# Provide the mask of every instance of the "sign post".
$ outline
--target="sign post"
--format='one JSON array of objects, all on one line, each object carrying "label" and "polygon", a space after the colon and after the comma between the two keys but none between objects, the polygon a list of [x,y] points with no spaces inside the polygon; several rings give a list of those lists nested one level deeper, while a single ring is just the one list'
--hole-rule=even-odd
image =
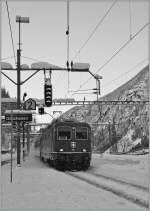
[{"label": "sign post", "polygon": [[27,152],[29,155],[30,151],[30,127],[28,123],[27,128]]},{"label": "sign post", "polygon": [[12,164],[13,160],[13,155],[12,152],[13,154],[13,150],[12,146],[13,148],[12,143],[13,139],[12,141],[13,137],[13,126],[12,113],[12,109],[11,111],[11,163],[10,176],[10,180],[12,183],[12,172],[13,168],[12,170],[13,162]]},{"label": "sign post", "polygon": [[[36,110],[36,101],[31,98],[30,98],[24,102],[23,107],[25,110]],[[29,129],[29,125],[27,125],[26,129],[27,127],[27,154],[29,154],[30,150],[30,136]],[[23,126],[23,161],[25,156],[24,151],[24,146],[25,148],[24,143],[24,123]]]},{"label": "sign post", "polygon": [[19,110],[6,110],[5,115],[5,121],[9,121],[12,122],[12,126],[13,124],[13,122],[17,122],[18,126],[19,126],[17,131],[18,135],[18,139],[19,141],[17,143],[17,163],[20,167],[20,123],[23,122],[28,122],[32,121],[32,113],[31,111]]},{"label": "sign post", "polygon": [[25,133],[24,128],[25,130],[24,124],[26,123],[22,122],[23,134],[23,161],[25,161]]}]

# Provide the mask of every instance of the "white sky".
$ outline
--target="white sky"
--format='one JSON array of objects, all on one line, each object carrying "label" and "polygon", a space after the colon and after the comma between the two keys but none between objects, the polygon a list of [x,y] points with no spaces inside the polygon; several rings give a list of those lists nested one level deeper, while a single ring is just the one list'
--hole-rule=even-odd
[{"label": "white sky", "polygon": [[[26,16],[30,17],[30,24],[22,23],[21,28],[22,56],[29,57],[42,61],[48,62],[58,66],[65,67],[67,59],[67,39],[65,34],[67,26],[67,10],[66,1],[8,1],[9,10],[11,19],[12,29],[15,47],[15,51],[18,47],[18,24],[15,20],[17,15]],[[130,35],[129,14],[129,0],[118,0],[108,15],[84,48],[77,56],[74,62],[86,62],[91,64],[90,71],[94,73],[128,40]],[[97,74],[103,76],[101,83],[101,94],[103,95],[113,90],[128,80],[141,70],[148,62],[148,27],[147,27],[133,40],[107,65]],[[106,13],[113,1],[87,1],[70,1],[70,59],[72,59],[76,53],[87,39],[99,21]],[[84,96],[89,100],[96,99],[96,95],[83,95],[79,94],[74,95],[70,94],[66,96],[68,85],[68,72],[52,72],[53,98],[73,97],[77,100],[83,100]],[[131,30],[133,35],[143,26],[148,22],[148,1],[141,0],[131,0]],[[42,72],[36,75],[21,87],[21,99],[25,91],[28,95],[27,98],[44,98],[44,76]],[[2,2],[2,19],[1,23],[2,35],[2,58],[13,56],[12,46],[7,13],[5,1]],[[87,73],[70,73],[70,90],[77,90],[91,76]],[[16,93],[17,87],[2,75],[2,84],[9,92],[12,97],[16,97]],[[95,79],[93,78],[80,89],[90,89],[95,88],[96,84]],[[34,60],[22,58],[20,63],[32,64]],[[16,73],[4,71],[16,81]],[[142,61],[143,62],[127,74],[123,74]],[[15,67],[14,63],[14,59],[2,60],[2,61],[9,62]],[[22,80],[32,73],[21,73]],[[112,81],[116,78],[122,75],[118,80]]]}]

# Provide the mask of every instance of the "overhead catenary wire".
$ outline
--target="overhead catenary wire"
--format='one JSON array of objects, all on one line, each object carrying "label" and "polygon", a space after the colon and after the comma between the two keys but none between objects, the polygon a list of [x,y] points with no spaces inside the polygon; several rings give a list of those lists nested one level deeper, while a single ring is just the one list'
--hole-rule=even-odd
[{"label": "overhead catenary wire", "polygon": [[[83,90],[83,89],[79,91],[86,91],[96,90],[96,88],[94,89],[85,89]],[[75,93],[77,91],[71,90],[69,91]]]},{"label": "overhead catenary wire", "polygon": [[10,57],[1,58],[1,61],[10,59],[14,58],[14,56],[10,56]]},{"label": "overhead catenary wire", "polygon": [[129,36],[131,40],[132,38],[132,17],[131,4],[131,0],[129,0],[129,31],[130,35]]},{"label": "overhead catenary wire", "polygon": [[104,88],[107,84],[107,87],[113,82],[119,79],[124,76],[130,72],[134,70],[140,65],[146,61],[148,61],[149,58],[146,58],[144,59],[137,64],[132,67],[128,70],[122,74],[121,74],[117,77],[107,83],[103,84],[103,86]]},{"label": "overhead catenary wire", "polygon": [[[94,28],[88,38],[83,44],[79,50],[77,52],[73,58],[72,61],[78,56],[76,55],[80,55],[80,54],[83,49],[87,44],[89,41],[93,36],[96,32],[99,27],[103,22],[110,12],[111,10],[114,6],[118,0],[115,0],[111,5],[105,14],[100,20]],[[66,97],[68,95],[69,91],[69,74],[68,76],[68,91],[65,95],[64,97]]]},{"label": "overhead catenary wire", "polygon": [[33,61],[42,62],[42,61],[37,59],[25,56],[21,55],[22,58],[25,58]]},{"label": "overhead catenary wire", "polygon": [[[25,56],[20,56],[23,58],[31,60],[37,62],[42,62],[42,61],[34,58]],[[65,72],[62,73],[61,71],[58,77],[54,82],[55,83],[59,83],[57,82],[61,79],[59,78],[62,78],[62,75],[64,77]],[[53,89],[56,90],[56,88],[53,84]]]},{"label": "overhead catenary wire", "polygon": [[116,53],[111,56],[113,57],[109,57],[111,58],[105,62],[104,65],[103,65],[99,68],[98,69],[96,72],[97,73],[105,67],[116,55],[117,57],[117,54],[119,54],[121,50],[122,50],[135,38],[150,24],[148,23],[147,23],[142,27],[141,27],[139,31],[135,33],[132,37],[132,40],[129,39],[128,41],[123,44],[125,45],[123,45],[115,52]]},{"label": "overhead catenary wire", "polygon": [[81,54],[81,50],[83,50],[83,49],[87,44],[89,41],[93,36],[96,32],[99,27],[103,22],[110,12],[111,10],[114,6],[118,0],[115,0],[111,5],[105,14],[100,20],[94,28],[87,39],[80,48],[74,56],[72,60],[74,60],[77,56],[80,52]]},{"label": "overhead catenary wire", "polygon": [[[70,10],[69,0],[67,0],[67,27],[66,31],[67,39],[67,63],[66,63],[68,70],[69,70],[70,55],[70,51],[69,53],[70,49],[70,36],[69,38],[70,33],[69,16],[70,16],[69,11],[70,13],[69,9]],[[70,80],[69,71],[68,72],[68,88],[67,95],[69,93],[70,85]],[[64,71],[63,74],[61,72],[58,77],[55,81],[55,83],[58,82],[58,79],[59,81],[61,77],[64,76]]]},{"label": "overhead catenary wire", "polygon": [[14,57],[15,63],[16,65],[17,63],[15,54],[15,50],[14,43],[12,30],[10,18],[9,9],[7,1],[5,1],[6,3],[7,12],[8,16],[9,25],[11,37],[12,44]]},{"label": "overhead catenary wire", "polygon": [[[146,58],[142,60],[138,63],[132,67],[122,74],[121,74],[117,77],[107,83],[103,84],[103,88],[107,86],[107,87],[112,83],[117,80],[126,75],[130,72],[136,69],[138,66],[142,64],[146,61],[148,61],[149,58]],[[73,95],[78,94],[88,94],[86,95],[95,94],[93,93],[80,93],[76,91],[72,91],[74,90],[70,91],[71,92],[73,92]],[[89,91],[93,90],[93,91],[96,89],[83,89],[78,91]]]},{"label": "overhead catenary wire", "polygon": [[[118,0],[115,0],[111,5],[105,14],[102,18],[94,28],[88,38],[83,44],[79,50],[77,52],[73,58],[72,61],[76,58],[79,53],[80,55],[81,50],[83,50],[83,49],[92,37],[96,32],[99,27],[103,22],[104,20],[110,12],[111,10]],[[66,35],[68,32],[68,53],[69,51],[69,4],[68,2],[70,1],[67,1],[67,24],[68,26]],[[68,89],[67,93],[63,96],[65,97],[67,96],[70,91],[69,92],[70,87],[69,72],[68,73]],[[68,56],[69,58],[69,53],[67,54]]]},{"label": "overhead catenary wire", "polygon": [[80,94],[85,94],[83,95],[88,94],[86,95],[96,94],[92,92],[90,93],[85,93],[87,92],[83,93],[73,93],[73,95]]},{"label": "overhead catenary wire", "polygon": [[[146,61],[148,61],[149,58],[146,58],[144,59],[132,67],[122,74],[121,74],[117,77],[107,83],[103,84],[103,88],[107,86],[107,87],[113,82],[128,74],[130,72],[134,70],[139,66]],[[74,91],[75,94],[81,94],[79,93],[78,93]],[[89,95],[92,93],[87,93]],[[82,91],[81,89],[80,91]]]},{"label": "overhead catenary wire", "polygon": [[[20,56],[23,58],[24,58],[34,61],[38,62],[42,62],[42,61],[34,58],[25,56]],[[56,89],[53,85],[53,89],[56,90]]]},{"label": "overhead catenary wire", "polygon": [[[20,57],[24,58],[34,61],[38,62],[42,62],[42,61],[34,58],[25,56],[22,56]],[[57,80],[58,81],[62,73],[61,72],[55,82],[55,84]],[[64,73],[64,72],[63,71],[63,73]]]},{"label": "overhead catenary wire", "polygon": [[[110,63],[112,59],[118,55],[126,46],[140,34],[149,24],[149,22],[147,23],[138,30],[132,37],[132,39],[129,39],[116,51],[115,52],[103,65],[98,68],[98,70],[93,74],[95,74],[101,71],[106,65]],[[76,92],[78,91],[86,84],[92,79],[91,75],[84,83],[80,85],[80,86],[76,91]]]}]

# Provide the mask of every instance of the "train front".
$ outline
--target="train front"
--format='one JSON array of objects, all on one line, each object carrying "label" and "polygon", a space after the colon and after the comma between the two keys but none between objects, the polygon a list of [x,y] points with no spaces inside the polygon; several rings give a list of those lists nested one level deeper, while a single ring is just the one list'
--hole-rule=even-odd
[{"label": "train front", "polygon": [[61,167],[65,167],[71,169],[82,169],[86,170],[90,165],[91,157],[91,130],[90,126],[86,123],[76,122],[67,121],[67,122],[58,123],[56,127],[55,134],[55,150],[57,153],[57,166]]}]

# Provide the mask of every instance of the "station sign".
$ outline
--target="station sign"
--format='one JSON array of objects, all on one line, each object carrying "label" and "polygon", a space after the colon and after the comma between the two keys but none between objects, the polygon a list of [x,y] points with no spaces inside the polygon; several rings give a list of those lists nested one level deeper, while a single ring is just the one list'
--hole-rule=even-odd
[{"label": "station sign", "polygon": [[31,98],[30,98],[24,102],[24,109],[27,110],[36,110],[36,101]]},{"label": "station sign", "polygon": [[5,115],[5,121],[15,121],[19,122],[17,121],[22,121],[27,122],[32,121],[32,113],[31,111],[21,110],[6,110]]}]

